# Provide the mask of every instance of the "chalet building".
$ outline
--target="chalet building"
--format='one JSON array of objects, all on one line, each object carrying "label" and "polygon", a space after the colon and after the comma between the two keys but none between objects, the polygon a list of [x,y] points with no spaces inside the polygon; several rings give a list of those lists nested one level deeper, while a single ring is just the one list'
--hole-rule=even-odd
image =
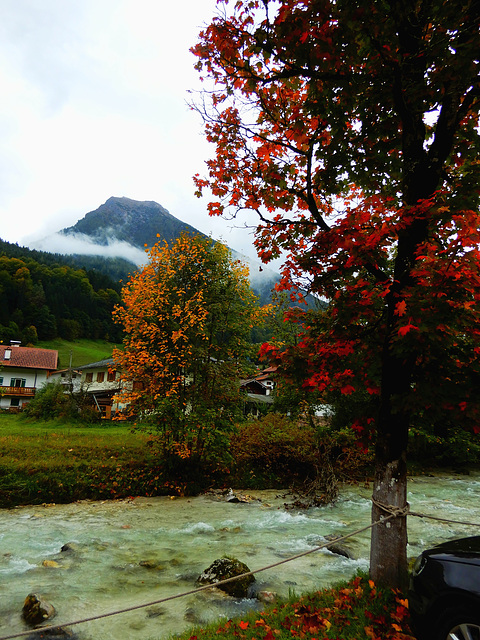
[{"label": "chalet building", "polygon": [[108,358],[103,360],[88,364],[78,368],[81,374],[80,387],[91,399],[94,406],[104,417],[109,419],[114,414],[125,408],[118,403],[114,403],[113,397],[121,390],[121,385],[120,374],[116,370],[113,358]]},{"label": "chalet building", "polygon": [[275,375],[278,367],[270,367],[260,372],[254,377],[240,381],[240,389],[245,395],[245,412],[250,414],[257,415],[261,405],[273,405],[275,385]]},{"label": "chalet building", "polygon": [[80,392],[81,382],[81,372],[77,369],[69,368],[67,369],[57,370],[49,374],[48,381],[50,383],[59,383],[62,387],[65,393],[76,393]]},{"label": "chalet building", "polygon": [[49,374],[57,368],[58,352],[54,350],[20,346],[20,342],[12,341],[9,346],[0,345],[0,409],[19,410],[35,396],[36,391],[45,385]]}]

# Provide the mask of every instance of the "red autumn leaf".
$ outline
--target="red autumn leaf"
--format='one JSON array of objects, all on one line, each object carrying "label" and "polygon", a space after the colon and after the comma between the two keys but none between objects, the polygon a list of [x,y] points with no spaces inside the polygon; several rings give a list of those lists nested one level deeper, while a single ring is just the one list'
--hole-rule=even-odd
[{"label": "red autumn leaf", "polygon": [[402,337],[404,337],[409,331],[413,330],[417,330],[420,328],[410,323],[398,329],[398,334]]},{"label": "red autumn leaf", "polygon": [[406,302],[407,301],[403,300],[396,304],[395,311],[395,315],[399,316],[403,316],[406,312]]},{"label": "red autumn leaf", "polygon": [[341,393],[345,395],[349,395],[355,392],[355,387],[354,387],[351,385],[346,385],[340,388],[341,392]]}]

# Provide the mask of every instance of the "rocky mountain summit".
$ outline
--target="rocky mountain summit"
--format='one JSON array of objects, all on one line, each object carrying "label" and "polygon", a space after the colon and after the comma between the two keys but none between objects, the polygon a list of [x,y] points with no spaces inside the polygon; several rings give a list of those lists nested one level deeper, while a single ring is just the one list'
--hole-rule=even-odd
[{"label": "rocky mountain summit", "polygon": [[125,242],[143,250],[145,245],[151,247],[160,239],[170,242],[175,239],[183,232],[197,234],[201,233],[190,225],[181,221],[175,217],[159,204],[153,201],[138,201],[124,197],[110,197],[107,201],[95,210],[88,213],[73,226],[64,229],[59,232],[67,236],[77,236],[81,234],[88,237],[96,244],[105,246],[117,242]]}]

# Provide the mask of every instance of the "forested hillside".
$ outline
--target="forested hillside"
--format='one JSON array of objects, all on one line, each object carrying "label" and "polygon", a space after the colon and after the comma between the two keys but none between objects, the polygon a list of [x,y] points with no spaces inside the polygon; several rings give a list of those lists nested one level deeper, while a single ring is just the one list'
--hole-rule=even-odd
[{"label": "forested hillside", "polygon": [[120,301],[120,284],[97,269],[81,269],[72,265],[72,261],[61,256],[32,250],[0,240],[0,342],[5,343],[11,340],[21,340],[24,345],[33,344],[38,340],[46,340],[59,337],[71,340],[81,337],[117,341],[121,340],[120,328],[112,323],[112,312],[114,305]]}]

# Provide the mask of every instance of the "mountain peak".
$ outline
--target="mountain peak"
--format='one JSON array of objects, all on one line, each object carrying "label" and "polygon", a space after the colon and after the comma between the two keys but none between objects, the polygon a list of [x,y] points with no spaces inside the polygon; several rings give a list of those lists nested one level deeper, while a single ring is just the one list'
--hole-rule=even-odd
[{"label": "mountain peak", "polygon": [[152,247],[159,239],[170,242],[176,238],[183,232],[198,234],[198,230],[170,214],[164,207],[153,201],[138,201],[124,197],[110,197],[107,201],[95,210],[88,213],[73,226],[62,230],[61,234],[70,235],[82,234],[88,236],[97,244],[106,245],[116,241],[128,243],[143,250],[145,245]]}]

